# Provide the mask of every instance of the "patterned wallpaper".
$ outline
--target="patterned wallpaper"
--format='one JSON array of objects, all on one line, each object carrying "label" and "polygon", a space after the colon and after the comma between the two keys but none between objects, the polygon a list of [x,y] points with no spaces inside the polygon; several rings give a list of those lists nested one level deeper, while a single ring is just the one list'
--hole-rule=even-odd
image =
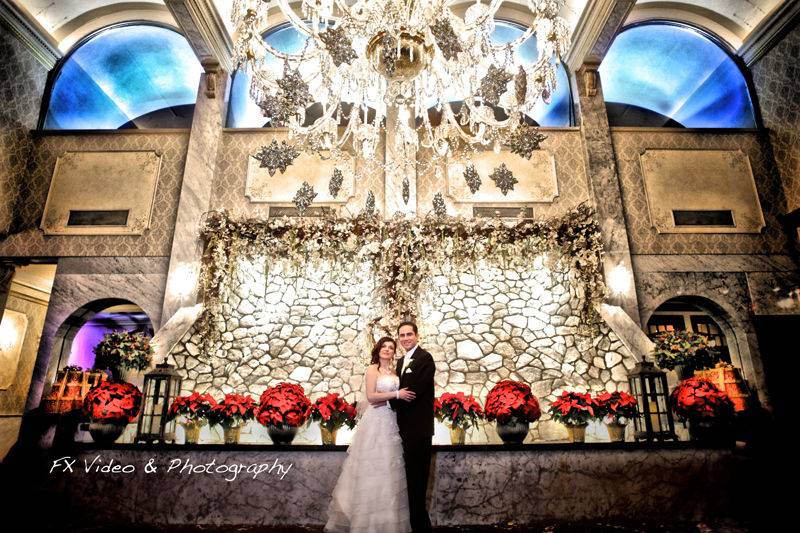
[{"label": "patterned wallpaper", "polygon": [[[188,132],[156,132],[130,133],[63,135],[42,136],[34,140],[34,149],[29,163],[30,175],[21,183],[19,198],[15,211],[16,216],[12,235],[0,241],[0,256],[169,256],[188,143]],[[39,227],[52,175],[57,157],[66,151],[100,151],[157,150],[163,155],[150,229],[140,236],[45,236]],[[109,194],[124,194],[124,191],[109,191]]]},{"label": "patterned wallpaper", "polygon": [[[546,203],[532,204],[535,218],[544,218],[558,215],[580,203],[590,199],[580,134],[578,130],[571,131],[542,129],[547,138],[540,147],[554,154],[559,195],[552,204]],[[446,192],[446,185],[442,179],[437,178],[435,170],[417,175],[417,212],[422,216],[431,211],[433,198],[437,192],[442,192],[449,214],[472,217],[472,204],[461,203],[455,204]],[[442,167],[441,176],[445,175],[446,170]],[[484,187],[488,180],[484,180]]]},{"label": "patterned wallpaper", "polygon": [[770,131],[770,137],[776,160],[784,185],[788,212],[800,208],[800,86],[797,81],[800,76],[800,25],[798,25],[785,38],[751,69],[764,124]]},{"label": "patterned wallpaper", "polygon": [[[650,130],[612,130],[612,139],[616,155],[631,249],[631,254],[750,254],[783,253],[787,252],[787,239],[776,217],[785,211],[785,200],[783,191],[767,149],[754,133],[715,134]],[[767,227],[758,235],[702,234],[658,234],[651,225],[639,159],[639,155],[646,149],[717,149],[732,150],[741,149],[750,159]]]},{"label": "patterned wallpaper", "polygon": [[36,127],[39,113],[41,96],[46,80],[47,72],[15,37],[8,33],[4,27],[0,27],[0,55],[3,59],[0,63],[0,138],[0,236],[4,235],[13,223],[13,206],[18,196],[18,178],[24,173],[32,144],[29,131]]},{"label": "patterned wallpaper", "polygon": [[[269,209],[269,203],[252,203],[245,195],[245,187],[247,175],[248,158],[259,151],[260,147],[270,143],[274,136],[266,129],[264,132],[244,131],[226,131],[222,137],[222,144],[218,154],[216,174],[212,197],[212,209],[224,208],[236,216],[267,216]],[[354,216],[364,207],[368,191],[372,190],[375,197],[377,210],[381,211],[384,201],[384,181],[382,172],[375,172],[356,182],[355,195],[344,207]]]}]

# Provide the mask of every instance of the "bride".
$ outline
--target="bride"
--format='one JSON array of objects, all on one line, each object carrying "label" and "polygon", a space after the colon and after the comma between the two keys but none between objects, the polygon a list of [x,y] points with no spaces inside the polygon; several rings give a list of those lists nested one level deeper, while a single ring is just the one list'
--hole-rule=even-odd
[{"label": "bride", "polygon": [[325,531],[330,533],[347,532],[410,532],[409,506],[401,440],[394,412],[387,403],[389,399],[414,400],[415,393],[407,389],[398,390],[399,380],[394,371],[393,366],[396,349],[396,342],[391,337],[383,337],[376,344],[371,353],[371,362],[365,373],[367,408],[358,424],[332,496]]}]

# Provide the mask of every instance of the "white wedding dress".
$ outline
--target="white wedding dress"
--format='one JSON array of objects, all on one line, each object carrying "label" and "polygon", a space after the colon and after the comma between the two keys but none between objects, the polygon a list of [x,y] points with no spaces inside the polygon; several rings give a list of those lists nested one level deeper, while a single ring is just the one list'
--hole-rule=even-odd
[{"label": "white wedding dress", "polygon": [[[341,473],[333,492],[325,531],[333,533],[346,532],[377,532],[386,533],[411,531],[407,488],[401,440],[394,412],[388,404],[378,407],[369,406],[356,427]],[[375,386],[378,392],[396,391],[399,386],[399,377],[392,375],[379,375]]]}]

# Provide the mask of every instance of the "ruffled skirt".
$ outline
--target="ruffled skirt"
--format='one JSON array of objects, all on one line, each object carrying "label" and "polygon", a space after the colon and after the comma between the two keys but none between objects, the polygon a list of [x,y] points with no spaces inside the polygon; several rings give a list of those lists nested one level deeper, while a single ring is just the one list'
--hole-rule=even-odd
[{"label": "ruffled skirt", "polygon": [[409,507],[402,445],[394,411],[386,405],[379,407],[369,407],[358,424],[332,496],[325,531],[330,533],[351,532],[365,532],[398,533],[411,531],[409,515]]}]

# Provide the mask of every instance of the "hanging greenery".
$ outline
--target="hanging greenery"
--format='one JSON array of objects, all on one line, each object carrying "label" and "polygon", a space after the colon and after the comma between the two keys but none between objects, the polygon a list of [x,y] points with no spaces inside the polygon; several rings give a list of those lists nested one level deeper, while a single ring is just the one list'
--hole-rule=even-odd
[{"label": "hanging greenery", "polygon": [[505,268],[531,267],[535,255],[547,253],[578,274],[585,294],[583,314],[587,319],[605,295],[601,261],[602,247],[599,227],[589,206],[582,204],[561,217],[542,221],[523,219],[510,223],[498,219],[450,217],[405,218],[400,215],[385,220],[364,212],[353,218],[322,217],[312,218],[233,219],[223,210],[206,214],[201,231],[206,244],[201,280],[206,309],[198,324],[201,334],[208,340],[215,319],[222,316],[222,301],[238,261],[266,256],[268,263],[285,259],[297,268],[323,261],[339,265],[369,264],[376,282],[376,295],[384,309],[383,320],[388,325],[404,316],[416,314],[415,304],[425,281],[430,279],[437,267],[449,265],[456,269],[474,271],[478,262]]}]

